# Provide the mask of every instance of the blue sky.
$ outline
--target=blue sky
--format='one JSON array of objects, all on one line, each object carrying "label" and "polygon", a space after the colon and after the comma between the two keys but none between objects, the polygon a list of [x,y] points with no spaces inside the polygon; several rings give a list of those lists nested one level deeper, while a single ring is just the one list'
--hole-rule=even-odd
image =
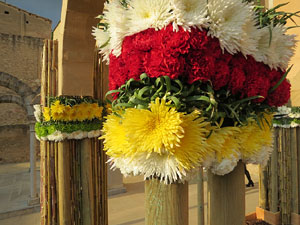
[{"label": "blue sky", "polygon": [[60,19],[61,11],[61,5],[62,0],[0,0],[0,1],[5,2],[12,5],[43,17],[49,18],[52,22],[52,29],[55,27]]}]

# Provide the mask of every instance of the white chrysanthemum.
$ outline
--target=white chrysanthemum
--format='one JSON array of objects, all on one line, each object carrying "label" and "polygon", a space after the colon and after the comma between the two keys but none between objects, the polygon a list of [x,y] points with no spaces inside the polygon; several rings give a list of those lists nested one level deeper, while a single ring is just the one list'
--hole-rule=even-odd
[{"label": "white chrysanthemum", "polygon": [[128,18],[129,18],[128,31],[127,35],[131,35],[150,28],[161,29],[167,25],[174,20],[173,14],[169,12],[173,11],[172,10],[171,5],[169,0],[143,0],[145,1],[137,0],[131,0],[129,3],[129,8],[127,12]]},{"label": "white chrysanthemum", "polygon": [[109,33],[104,31],[101,29],[94,27],[93,26],[93,30],[92,34],[95,38],[96,42],[96,45],[99,49],[100,47],[100,53],[103,55],[104,59],[105,60],[109,61],[109,55],[111,51],[110,42],[110,38]]},{"label": "white chrysanthemum", "polygon": [[101,130],[95,130],[88,132],[87,138],[88,136],[88,138],[92,138],[99,137],[101,134]]},{"label": "white chrysanthemum", "polygon": [[210,0],[208,4],[208,15],[211,23],[209,27],[208,35],[219,38],[221,49],[226,49],[229,53],[233,54],[241,50],[241,37],[243,37],[245,30],[245,26],[247,26],[252,19],[253,15],[253,6],[244,2],[240,0]]},{"label": "white chrysanthemum", "polygon": [[228,158],[223,159],[221,162],[216,162],[218,161],[213,162],[210,168],[212,173],[222,176],[227,174],[233,171],[237,164],[240,159],[240,157],[238,153],[237,154],[233,154]]},{"label": "white chrysanthemum", "polygon": [[107,31],[109,33],[110,39],[110,49],[112,49],[114,55],[119,56],[121,53],[122,43],[125,36],[128,31],[128,20],[126,10],[121,4],[120,1],[116,0],[114,1],[110,1],[108,4],[106,1],[104,8],[104,16],[105,22],[106,20],[109,25],[109,27]]},{"label": "white chrysanthemum", "polygon": [[243,161],[245,163],[258,164],[264,167],[267,165],[268,161],[273,150],[273,147],[271,146],[263,146],[260,151],[253,155],[249,158],[244,158]]},{"label": "white chrysanthemum", "polygon": [[33,105],[33,107],[35,111],[34,112],[34,116],[37,122],[41,122],[42,115],[41,106],[42,105],[37,104],[35,105]]},{"label": "white chrysanthemum", "polygon": [[243,29],[243,33],[241,34],[240,41],[240,50],[243,54],[245,56],[250,55],[254,56],[253,55],[257,54],[258,48],[258,43],[261,35],[259,30],[257,26],[255,26],[255,22],[254,13],[253,11],[251,18],[250,16],[246,22],[245,20],[245,22],[242,29]]},{"label": "white chrysanthemum", "polygon": [[144,178],[150,178],[154,176],[161,179],[162,182],[169,183],[173,183],[173,182],[186,180],[186,172],[184,169],[180,169],[180,167],[174,156],[169,155],[165,154],[151,153],[149,156],[148,153],[139,153],[133,158],[128,157],[110,158],[109,162],[113,163],[112,164],[112,169],[119,168],[122,174],[126,176],[133,175],[133,176],[140,175],[144,175]]},{"label": "white chrysanthemum", "polygon": [[[275,68],[275,69],[279,68],[283,69],[283,70],[287,68],[291,57],[293,56],[295,45],[296,44],[295,35],[290,35],[286,34],[286,29],[283,25],[278,25],[272,28],[266,27],[259,30],[261,34],[259,35],[260,37],[258,44],[258,52],[254,56],[255,60],[260,62],[264,62],[266,64],[271,68]],[[271,36],[271,43],[270,40],[270,34]]]},{"label": "white chrysanthemum", "polygon": [[173,12],[175,19],[173,23],[173,27],[177,30],[178,26],[182,26],[184,29],[189,30],[191,26],[196,26],[200,28],[202,27],[206,27],[207,25],[208,20],[207,15],[207,1],[205,0],[171,0],[172,7],[174,11]]},{"label": "white chrysanthemum", "polygon": [[47,136],[47,138],[49,141],[53,141],[57,142],[62,141],[65,139],[66,139],[67,135],[66,134],[61,132],[62,131],[56,131],[54,132],[50,135]]},{"label": "white chrysanthemum", "polygon": [[287,115],[291,113],[291,108],[286,106],[282,106],[277,108],[278,112],[278,113],[275,114],[283,115]]}]

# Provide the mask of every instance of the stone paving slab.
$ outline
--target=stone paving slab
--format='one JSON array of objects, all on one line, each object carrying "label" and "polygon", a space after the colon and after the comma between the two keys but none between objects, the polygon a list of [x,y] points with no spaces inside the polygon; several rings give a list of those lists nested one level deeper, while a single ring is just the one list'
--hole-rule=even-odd
[{"label": "stone paving slab", "polygon": [[[144,225],[144,185],[142,177],[135,177],[133,178],[128,178],[124,179],[124,184],[126,188],[127,192],[119,195],[110,196],[108,200],[109,220],[109,225]],[[0,190],[0,206],[6,204],[3,200],[15,199],[14,200],[16,204],[19,200],[21,206],[25,205],[26,190],[29,191],[25,187],[19,184],[20,186],[16,185],[19,179],[21,184],[26,184],[26,176],[28,176],[28,185],[29,183],[29,173],[27,167],[27,173],[21,166],[22,173],[18,173],[15,175],[5,177],[5,179],[11,178],[14,182],[9,181],[7,182],[0,181],[4,185],[0,185],[0,189],[3,188],[11,187],[15,185],[15,189],[9,191],[20,198],[9,196]],[[39,225],[40,219],[40,215],[38,211],[39,207],[31,208],[31,212],[26,211],[27,209],[20,214],[19,211],[15,211],[13,215],[8,215],[14,217],[4,219],[0,220],[0,225]],[[256,207],[258,204],[258,166],[248,166],[249,171],[256,186],[250,188],[246,188],[246,213],[254,212]],[[189,225],[197,225],[197,185],[193,183],[189,185]],[[205,210],[207,210],[207,201],[205,197]],[[3,174],[0,165],[0,176]],[[15,173],[19,170],[12,169]],[[25,215],[20,215],[25,213],[32,213]],[[206,182],[205,184],[205,190],[206,188]],[[34,214],[34,210],[36,210]]]},{"label": "stone paving slab", "polygon": [[[39,205],[29,206],[28,202],[30,198],[30,180],[29,163],[19,163],[17,164],[10,164],[0,165],[0,219],[5,219],[14,216],[19,216],[23,214],[33,213],[34,212],[39,211]],[[39,192],[39,171],[37,171],[37,187]]]}]

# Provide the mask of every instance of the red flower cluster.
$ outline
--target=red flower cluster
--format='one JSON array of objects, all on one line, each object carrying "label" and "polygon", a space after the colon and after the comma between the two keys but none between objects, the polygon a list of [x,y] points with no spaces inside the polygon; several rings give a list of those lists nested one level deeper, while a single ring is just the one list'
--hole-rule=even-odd
[{"label": "red flower cluster", "polygon": [[233,94],[242,98],[260,95],[264,97],[253,101],[257,102],[265,102],[271,106],[279,106],[285,104],[288,100],[290,96],[290,84],[285,80],[274,92],[269,93],[271,88],[280,80],[285,72],[272,70],[267,65],[255,61],[253,57],[249,56],[246,58],[241,54],[232,55],[225,51],[222,52],[218,39],[209,37],[206,30],[200,30],[194,27],[191,32],[185,31],[181,28],[175,33],[171,24],[158,32],[151,28],[131,36],[125,37],[122,46],[122,53],[118,58],[112,54],[110,56],[109,77],[110,89],[116,89],[126,82],[129,78],[139,79],[140,74],[145,73],[150,77],[168,76],[173,79],[180,78],[190,83],[192,83],[198,80],[205,81],[211,80],[214,90],[218,90],[222,88],[228,88]]}]

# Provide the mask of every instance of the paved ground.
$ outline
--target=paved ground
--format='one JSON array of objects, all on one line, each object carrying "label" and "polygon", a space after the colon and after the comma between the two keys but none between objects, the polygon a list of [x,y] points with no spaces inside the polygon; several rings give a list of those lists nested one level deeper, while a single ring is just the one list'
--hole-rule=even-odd
[{"label": "paved ground", "polygon": [[[109,206],[109,225],[144,225],[144,185],[141,177],[135,178],[128,178],[124,180],[127,191],[127,193],[122,194],[109,197],[108,208]],[[22,207],[26,207],[29,194],[29,173],[28,169],[29,165],[25,163],[20,164],[0,165],[0,214],[13,209],[18,209]],[[246,189],[246,213],[253,212],[258,204],[258,170],[256,166],[249,166],[248,168],[255,183],[255,187]],[[15,216],[11,218],[0,220],[1,225],[39,225],[39,212],[29,214],[20,216]],[[197,184],[189,184],[189,225],[197,225]]]}]

